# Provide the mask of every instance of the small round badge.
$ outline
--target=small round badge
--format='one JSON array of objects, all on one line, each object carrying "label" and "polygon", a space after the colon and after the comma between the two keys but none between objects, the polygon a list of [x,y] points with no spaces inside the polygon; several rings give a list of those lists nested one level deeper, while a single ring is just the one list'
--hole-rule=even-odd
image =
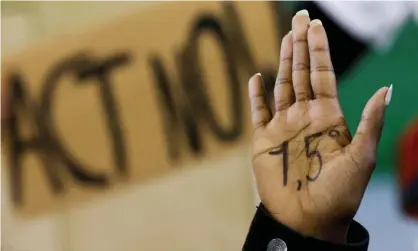
[{"label": "small round badge", "polygon": [[267,248],[267,251],[287,251],[287,246],[285,242],[282,239],[276,238],[270,241]]}]

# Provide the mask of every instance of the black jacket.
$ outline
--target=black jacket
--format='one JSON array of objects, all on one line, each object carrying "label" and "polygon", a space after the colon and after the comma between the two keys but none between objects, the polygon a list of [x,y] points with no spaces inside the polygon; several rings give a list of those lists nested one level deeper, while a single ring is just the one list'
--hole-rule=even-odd
[{"label": "black jacket", "polygon": [[345,245],[341,245],[327,242],[304,236],[281,224],[274,219],[261,203],[257,210],[254,218],[251,224],[250,229],[243,247],[243,251],[306,251],[310,250],[315,251],[365,251],[368,249],[369,235],[367,230],[357,222],[353,221],[348,233],[347,242]]}]

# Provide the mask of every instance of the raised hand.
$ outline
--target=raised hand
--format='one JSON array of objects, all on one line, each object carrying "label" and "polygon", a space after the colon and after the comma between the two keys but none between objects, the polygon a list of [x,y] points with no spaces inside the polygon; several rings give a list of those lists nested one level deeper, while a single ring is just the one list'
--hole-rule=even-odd
[{"label": "raised hand", "polygon": [[249,93],[251,104],[254,133],[252,148],[253,166],[260,198],[267,209],[278,221],[305,235],[333,242],[345,242],[347,232],[352,219],[357,211],[375,165],[377,149],[382,129],[385,109],[390,100],[392,88],[383,87],[374,94],[365,106],[356,134],[352,138],[346,124],[338,99],[335,76],[328,48],[327,36],[324,28],[318,19],[311,22],[308,12],[304,10],[298,12],[292,21],[292,31],[283,38],[280,56],[281,60],[274,91],[275,103],[275,114],[270,111],[263,86],[262,76],[258,73],[249,80]]}]

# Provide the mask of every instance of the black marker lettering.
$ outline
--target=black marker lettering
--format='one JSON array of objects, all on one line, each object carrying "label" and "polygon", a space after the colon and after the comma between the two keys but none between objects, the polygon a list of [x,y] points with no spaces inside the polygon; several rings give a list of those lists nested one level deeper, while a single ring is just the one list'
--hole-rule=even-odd
[{"label": "black marker lettering", "polygon": [[[198,122],[207,124],[217,139],[221,141],[234,141],[240,137],[244,129],[240,77],[245,76],[245,83],[250,74],[257,72],[267,72],[257,68],[237,12],[232,3],[224,3],[224,18],[222,22],[215,16],[204,14],[198,17],[192,26],[190,37],[177,56],[180,77],[177,85],[164,70],[162,62],[157,56],[150,60],[153,73],[156,77],[160,103],[164,108],[167,139],[170,155],[174,159],[179,155],[178,136],[179,128],[183,127],[190,147],[195,154],[203,152],[203,146],[198,127]],[[66,168],[76,180],[83,184],[101,187],[109,185],[107,174],[88,172],[89,168],[72,154],[59,134],[53,119],[54,94],[58,88],[61,77],[69,74],[78,76],[81,81],[88,78],[98,79],[98,86],[103,109],[105,113],[108,131],[111,139],[114,164],[120,174],[128,174],[128,160],[126,148],[126,140],[119,114],[118,106],[112,89],[111,74],[117,67],[125,65],[130,60],[129,55],[122,53],[102,60],[81,56],[70,57],[56,64],[47,76],[43,87],[39,106],[30,100],[20,75],[14,74],[10,90],[10,101],[14,117],[7,122],[11,153],[9,157],[11,172],[13,200],[21,204],[24,190],[22,179],[22,167],[23,155],[31,151],[36,151],[44,169],[53,193],[64,192],[64,181],[61,176],[62,169]],[[223,55],[226,63],[225,72],[228,76],[228,88],[230,92],[229,110],[231,126],[223,126],[216,115],[206,91],[204,77],[199,50],[199,41],[203,34],[209,34],[216,38],[217,44]],[[18,125],[23,118],[28,118],[33,130],[32,138],[23,137]],[[284,185],[287,185],[288,159],[288,142],[284,142],[282,146],[283,159]],[[273,151],[269,154],[281,154]],[[275,71],[270,71],[274,77]],[[273,79],[270,86],[274,85]]]},{"label": "black marker lettering", "polygon": [[[56,164],[48,153],[43,147],[46,143],[40,135],[38,125],[36,122],[34,114],[35,108],[35,104],[28,94],[24,81],[21,75],[14,73],[9,80],[10,88],[8,88],[8,99],[10,102],[11,118],[6,121],[8,130],[7,131],[6,139],[9,144],[10,150],[8,157],[9,165],[11,172],[10,176],[11,184],[12,199],[16,206],[23,204],[23,193],[25,189],[23,181],[23,168],[22,163],[26,152],[36,151],[44,169],[51,188],[54,193],[58,193],[63,191],[64,185],[61,177],[55,165]],[[21,127],[21,119],[26,117],[25,125],[31,127],[33,137],[26,139],[22,136]]]},{"label": "black marker lettering", "polygon": [[300,191],[302,186],[302,181],[301,180],[297,180],[297,191]]},{"label": "black marker lettering", "polygon": [[239,19],[239,16],[232,2],[223,2],[227,24],[225,27],[225,31],[227,38],[229,46],[229,50],[233,53],[234,57],[234,64],[237,66],[241,66],[237,69],[244,69],[244,73],[248,75],[254,74],[254,72],[263,72],[262,70],[258,70],[251,52],[247,39],[245,35],[244,30]]},{"label": "black marker lettering", "polygon": [[322,132],[321,132],[305,137],[305,147],[306,155],[308,158],[317,157],[319,162],[319,169],[316,175],[312,177],[311,177],[308,175],[306,175],[306,179],[309,181],[315,181],[318,177],[322,169],[322,165],[323,165],[322,161],[322,157],[319,151],[315,150],[310,150],[310,144],[312,141],[314,139],[321,136],[322,134]]},{"label": "black marker lettering", "polygon": [[[241,87],[239,81],[235,63],[231,52],[230,45],[224,31],[221,26],[219,21],[213,16],[202,16],[196,24],[190,38],[190,43],[186,52],[191,57],[188,57],[189,68],[187,72],[191,75],[189,79],[193,79],[194,82],[188,81],[184,81],[184,89],[188,90],[193,108],[200,109],[193,112],[196,114],[201,114],[208,124],[208,125],[219,140],[226,141],[233,141],[242,134],[243,128],[243,119]],[[200,64],[198,43],[200,36],[206,32],[216,37],[222,51],[223,51],[227,69],[224,70],[228,75],[229,79],[228,84],[230,95],[230,105],[229,105],[232,124],[230,128],[223,128],[220,124],[210,104],[210,100],[204,88],[205,84],[203,72]]]},{"label": "black marker lettering", "polygon": [[288,173],[288,141],[284,141],[286,142],[283,142],[280,148],[269,152],[270,155],[278,155],[283,154],[282,164],[283,166],[283,185],[285,186],[287,185]]},{"label": "black marker lettering", "polygon": [[[17,74],[11,75],[11,86],[8,93],[11,106],[12,118],[7,121],[8,133],[7,137],[10,143],[10,150],[9,159],[11,170],[12,197],[16,205],[22,204],[24,187],[22,180],[23,175],[22,168],[23,155],[30,151],[36,151],[47,176],[52,192],[56,194],[64,191],[64,182],[61,177],[62,168],[67,168],[74,178],[82,184],[102,187],[108,185],[108,177],[104,174],[99,174],[88,172],[86,166],[78,160],[71,153],[60,138],[53,120],[53,108],[54,94],[59,85],[59,81],[64,75],[74,74],[81,79],[94,76],[99,79],[101,87],[101,96],[108,122],[110,135],[113,140],[113,145],[115,164],[120,173],[126,173],[127,167],[124,136],[122,132],[114,98],[110,87],[109,72],[115,67],[127,62],[128,58],[126,54],[119,54],[101,62],[95,61],[85,55],[76,55],[57,63],[46,77],[42,90],[39,107],[31,100],[25,88],[26,87],[21,76]],[[25,139],[19,129],[20,122],[24,117],[28,118],[33,131],[34,137]]]},{"label": "black marker lettering", "polygon": [[[58,87],[60,78],[67,74],[74,74],[82,67],[86,67],[86,65],[90,63],[87,57],[81,56],[77,56],[64,60],[56,65],[47,76],[42,90],[41,101],[38,114],[38,122],[40,126],[40,133],[47,143],[44,147],[48,153],[62,165],[67,168],[74,178],[84,184],[89,184],[101,186],[107,185],[108,181],[106,176],[103,174],[97,174],[89,173],[83,164],[74,157],[59,138],[52,116],[53,100],[53,95],[57,88]],[[55,168],[59,168],[58,164]]]},{"label": "black marker lettering", "polygon": [[127,175],[128,169],[126,145],[125,137],[122,128],[122,124],[120,119],[118,106],[114,96],[110,76],[111,72],[119,67],[126,66],[131,59],[129,55],[125,53],[119,53],[111,56],[100,62],[98,61],[83,68],[78,72],[80,80],[91,78],[97,78],[99,86],[101,99],[103,108],[106,115],[107,123],[110,136],[111,134],[114,160],[115,165],[120,174]]},{"label": "black marker lettering", "polygon": [[[201,137],[198,131],[196,118],[194,117],[189,104],[185,100],[180,98],[176,100],[176,97],[186,96],[181,93],[178,89],[175,82],[168,80],[173,78],[170,78],[165,70],[161,61],[157,56],[153,56],[150,61],[151,68],[154,74],[159,103],[162,109],[166,139],[168,146],[168,152],[171,159],[176,161],[180,156],[180,150],[179,143],[181,140],[179,136],[181,127],[184,126],[187,140],[190,148],[194,154],[198,154],[202,152],[202,146]],[[180,68],[180,72],[183,72],[182,68]],[[174,87],[170,89],[170,84]],[[173,92],[178,95],[172,95]],[[178,65],[181,65],[181,60]]]},{"label": "black marker lettering", "polygon": [[[206,123],[217,138],[222,141],[234,141],[243,133],[243,118],[241,87],[238,71],[244,68],[247,76],[257,71],[248,46],[236,11],[232,3],[225,3],[225,26],[222,26],[216,16],[205,14],[199,16],[193,24],[190,36],[184,48],[176,55],[180,84],[176,85],[163,66],[161,59],[153,54],[149,62],[154,75],[158,93],[158,98],[160,105],[163,109],[163,115],[169,155],[172,160],[178,159],[180,149],[178,143],[180,141],[179,134],[181,126],[185,128],[189,146],[194,154],[203,153],[203,146],[197,122]],[[199,41],[203,34],[209,34],[214,36],[223,54],[226,65],[225,71],[229,78],[228,85],[230,93],[230,112],[232,125],[228,128],[222,125],[216,116],[205,88],[206,83],[204,77],[199,50]]]}]

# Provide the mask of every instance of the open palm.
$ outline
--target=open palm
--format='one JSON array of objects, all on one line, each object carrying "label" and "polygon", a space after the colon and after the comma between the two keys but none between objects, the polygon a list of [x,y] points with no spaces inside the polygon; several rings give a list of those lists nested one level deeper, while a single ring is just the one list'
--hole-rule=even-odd
[{"label": "open palm", "polygon": [[371,174],[374,168],[378,143],[383,123],[384,113],[391,91],[384,87],[377,91],[367,104],[357,131],[352,139],[347,127],[337,96],[336,81],[328,48],[327,36],[324,28],[319,20],[310,21],[307,11],[301,11],[292,19],[292,31],[283,38],[280,57],[280,67],[274,91],[275,111],[273,115],[267,103],[261,75],[257,74],[250,79],[249,88],[254,129],[254,138],[252,147],[253,165],[260,197],[267,210],[279,221],[304,234],[335,241],[344,236],[359,206]]}]

